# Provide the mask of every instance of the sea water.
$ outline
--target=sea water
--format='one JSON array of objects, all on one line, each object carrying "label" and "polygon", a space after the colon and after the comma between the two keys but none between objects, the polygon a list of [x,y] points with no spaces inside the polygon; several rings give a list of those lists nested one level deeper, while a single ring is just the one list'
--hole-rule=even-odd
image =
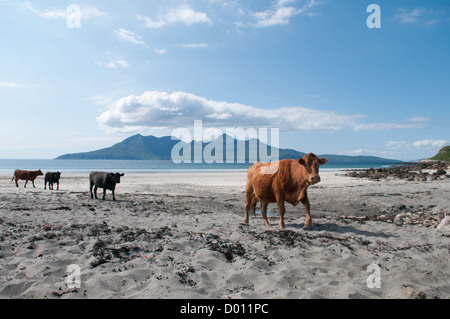
[{"label": "sea water", "polygon": [[[65,173],[88,173],[92,171],[100,171],[130,173],[159,173],[203,171],[217,172],[226,171],[245,172],[251,164],[247,163],[215,163],[211,164],[203,163],[186,163],[176,164],[170,160],[69,160],[35,159],[0,159],[0,174],[13,174],[15,169],[28,170],[36,170],[41,169],[44,174],[49,171],[54,172],[58,171]],[[350,169],[377,168],[386,167],[386,165],[372,164],[342,164],[329,162],[320,168],[321,171],[336,171]]]}]

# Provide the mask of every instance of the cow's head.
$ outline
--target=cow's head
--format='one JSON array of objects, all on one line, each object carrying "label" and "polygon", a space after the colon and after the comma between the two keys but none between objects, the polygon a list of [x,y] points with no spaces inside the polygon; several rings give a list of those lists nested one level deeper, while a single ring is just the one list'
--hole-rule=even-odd
[{"label": "cow's head", "polygon": [[40,169],[39,169],[37,173],[37,176],[42,175],[44,175]]},{"label": "cow's head", "polygon": [[327,163],[329,161],[325,158],[323,158],[319,159],[315,154],[311,153],[310,153],[301,158],[298,160],[299,164],[303,166],[304,167],[306,171],[306,175],[305,177],[307,182],[311,185],[315,184],[319,182],[320,182],[319,170],[319,166]]},{"label": "cow's head", "polygon": [[112,177],[113,175],[114,180],[116,183],[120,183],[120,177],[125,175],[122,173],[123,174],[117,173],[111,173]]},{"label": "cow's head", "polygon": [[59,172],[56,172],[56,177],[59,179],[61,175],[61,172],[57,171]]}]

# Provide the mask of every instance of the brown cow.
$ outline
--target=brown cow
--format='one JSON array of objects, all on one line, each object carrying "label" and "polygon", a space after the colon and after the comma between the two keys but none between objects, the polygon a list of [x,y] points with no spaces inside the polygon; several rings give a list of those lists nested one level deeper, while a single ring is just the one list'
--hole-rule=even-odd
[{"label": "brown cow", "polygon": [[[310,205],[306,190],[309,186],[320,182],[319,170],[319,166],[329,162],[325,157],[320,159],[311,152],[298,160],[288,159],[266,164],[259,162],[255,163],[248,169],[247,176],[247,183],[245,193],[246,197],[245,204],[245,216],[244,223],[249,223],[249,211],[254,210],[258,200],[261,200],[261,212],[264,219],[264,225],[269,226],[266,213],[268,204],[276,202],[278,205],[280,217],[280,222],[279,226],[281,229],[285,228],[284,220],[285,208],[285,201],[295,206],[301,201],[304,205],[306,212],[305,228],[310,228],[312,223],[310,215]],[[270,165],[276,169],[270,172]]]},{"label": "brown cow", "polygon": [[38,176],[43,175],[42,171],[41,170],[33,171],[19,170],[15,170],[13,178],[11,180],[12,182],[15,178],[16,187],[19,187],[18,182],[18,180],[26,180],[24,187],[26,188],[28,181],[32,181],[33,186],[35,189],[34,181],[37,177]]}]

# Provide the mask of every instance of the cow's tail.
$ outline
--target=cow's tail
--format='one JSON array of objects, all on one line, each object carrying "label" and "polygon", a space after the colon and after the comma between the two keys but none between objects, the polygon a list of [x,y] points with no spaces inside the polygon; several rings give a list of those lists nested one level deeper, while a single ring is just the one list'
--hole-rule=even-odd
[{"label": "cow's tail", "polygon": [[11,182],[15,179],[15,175],[14,175],[11,180]]}]

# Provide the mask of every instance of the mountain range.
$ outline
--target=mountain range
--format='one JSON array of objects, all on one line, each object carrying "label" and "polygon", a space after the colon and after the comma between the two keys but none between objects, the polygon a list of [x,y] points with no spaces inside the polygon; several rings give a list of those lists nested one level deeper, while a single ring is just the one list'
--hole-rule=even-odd
[{"label": "mountain range", "polygon": [[[170,136],[159,137],[151,136],[144,136],[138,134],[130,137],[110,147],[88,152],[77,153],[61,155],[55,159],[82,159],[115,160],[172,160],[172,151],[175,146],[179,149],[183,147],[187,150],[190,146],[192,159],[194,158],[194,149],[198,149],[206,150],[215,157],[214,146],[218,147],[223,142],[223,159],[225,162],[227,150],[233,152],[235,162],[237,158],[238,145],[242,146],[243,141],[239,141],[224,134],[214,141],[210,142],[200,142],[194,141],[187,143],[181,141]],[[392,165],[401,161],[393,159],[389,159],[371,156],[350,156],[326,154],[322,154],[318,157],[326,157],[330,163],[337,164],[359,164]],[[249,155],[258,154],[259,147],[267,147],[267,151],[262,154],[272,154],[276,149],[263,143],[258,140],[245,140],[245,161],[249,163]],[[279,159],[294,158],[304,157],[305,153],[291,149],[278,149],[279,153]],[[232,153],[229,153],[230,158]],[[209,145],[214,142],[215,144]]]}]

